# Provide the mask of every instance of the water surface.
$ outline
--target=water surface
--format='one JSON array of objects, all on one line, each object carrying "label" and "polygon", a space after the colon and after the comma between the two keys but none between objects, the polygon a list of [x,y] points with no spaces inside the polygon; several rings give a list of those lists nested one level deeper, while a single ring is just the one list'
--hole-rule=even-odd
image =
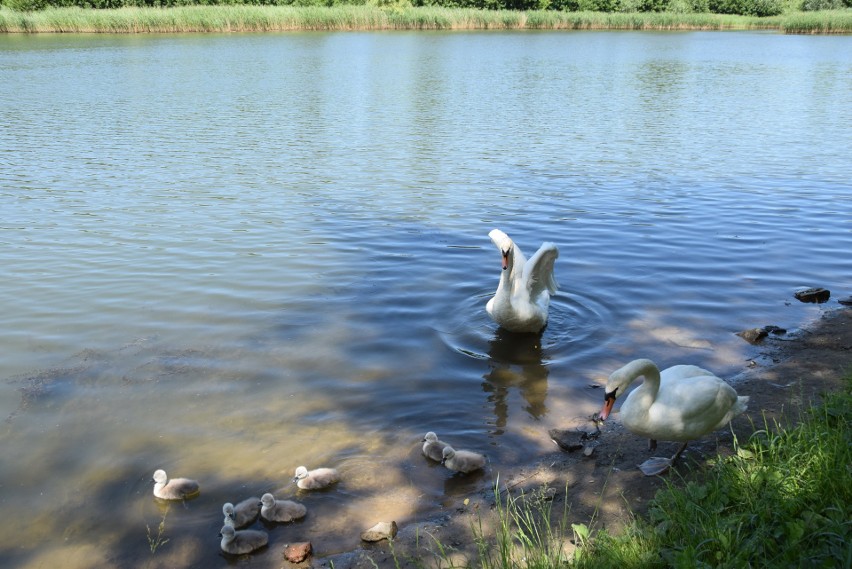
[{"label": "water surface", "polygon": [[[311,539],[320,558],[358,546],[357,530],[387,518],[402,524],[427,517],[490,485],[502,467],[526,462],[553,448],[545,431],[600,408],[604,377],[631,358],[652,357],[662,366],[694,362],[729,378],[758,353],[733,333],[772,323],[793,330],[813,320],[823,308],[792,299],[797,286],[825,286],[841,297],[852,291],[852,187],[848,150],[852,145],[852,37],[790,37],[767,33],[405,33],[118,36],[0,36],[0,303],[0,410],[4,459],[0,465],[0,504],[11,523],[0,537],[0,554],[10,567],[137,567],[147,563],[199,567],[228,566],[217,545],[222,503],[268,492],[305,502],[309,517],[296,524],[269,528],[272,547],[241,564],[277,568],[281,543]],[[507,232],[529,256],[547,239],[561,248],[550,323],[541,337],[505,334],[489,320],[483,308],[498,283],[501,258],[486,236],[496,226]],[[419,440],[428,429],[461,447],[487,452],[491,467],[480,476],[456,478],[419,455]],[[169,507],[153,502],[150,479],[155,468],[201,480],[201,498]],[[298,494],[288,480],[300,465],[338,467],[345,480],[329,493]],[[151,555],[148,537],[165,514],[167,542]]]}]

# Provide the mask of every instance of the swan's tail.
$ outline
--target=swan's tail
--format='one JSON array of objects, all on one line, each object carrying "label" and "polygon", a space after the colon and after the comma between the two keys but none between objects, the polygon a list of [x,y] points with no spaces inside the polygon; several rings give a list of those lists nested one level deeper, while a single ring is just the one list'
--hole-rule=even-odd
[{"label": "swan's tail", "polygon": [[749,400],[749,396],[737,396],[736,400],[729,410],[724,416],[719,423],[715,426],[713,430],[717,430],[724,427],[735,417],[743,413],[747,410],[747,404]]},{"label": "swan's tail", "polygon": [[733,417],[743,413],[747,410],[747,405],[749,400],[749,396],[738,396],[737,400],[732,408],[731,413],[732,413],[731,417]]}]

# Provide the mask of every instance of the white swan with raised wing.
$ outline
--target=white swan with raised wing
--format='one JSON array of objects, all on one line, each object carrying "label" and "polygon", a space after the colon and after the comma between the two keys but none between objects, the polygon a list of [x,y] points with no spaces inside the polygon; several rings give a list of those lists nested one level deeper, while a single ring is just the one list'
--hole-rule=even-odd
[{"label": "white swan with raised wing", "polygon": [[498,229],[494,229],[489,233],[489,237],[501,253],[503,269],[495,295],[487,302],[486,310],[493,320],[502,327],[513,332],[540,332],[547,324],[550,296],[556,292],[558,286],[553,273],[554,262],[558,256],[558,250],[555,244],[548,242],[543,243],[537,252],[527,261],[520,249],[506,234]]}]

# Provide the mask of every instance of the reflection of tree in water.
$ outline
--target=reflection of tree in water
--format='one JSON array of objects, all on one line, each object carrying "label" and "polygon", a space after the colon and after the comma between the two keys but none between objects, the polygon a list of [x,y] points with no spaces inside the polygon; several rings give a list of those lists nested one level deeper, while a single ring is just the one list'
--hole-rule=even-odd
[{"label": "reflection of tree in water", "polygon": [[502,434],[508,418],[508,396],[512,387],[518,388],[526,403],[525,409],[535,420],[546,414],[547,410],[546,406],[548,369],[542,362],[541,334],[526,334],[512,333],[499,327],[490,343],[489,350],[491,369],[484,377],[483,391],[489,394],[488,401],[493,402],[496,428],[495,434]]}]

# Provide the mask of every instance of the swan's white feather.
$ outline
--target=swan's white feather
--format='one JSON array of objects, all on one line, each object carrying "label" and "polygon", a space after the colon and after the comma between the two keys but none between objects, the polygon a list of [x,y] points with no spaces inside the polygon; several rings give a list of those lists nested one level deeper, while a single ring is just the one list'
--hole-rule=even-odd
[{"label": "swan's white feather", "polygon": [[545,242],[528,262],[520,249],[504,232],[494,228],[489,234],[491,240],[505,258],[506,268],[502,271],[496,292],[486,305],[486,310],[493,320],[505,329],[515,332],[540,332],[547,323],[550,295],[555,293],[558,287],[553,271],[555,261],[558,256],[558,249],[553,243]]},{"label": "swan's white feather", "polygon": [[555,261],[558,257],[558,249],[555,244],[546,241],[533,256],[524,264],[523,279],[529,290],[529,294],[530,298],[534,299],[538,298],[540,294],[546,290],[550,294],[555,294],[558,289],[558,284],[555,278],[554,272],[554,265]]},{"label": "swan's white feather", "polygon": [[738,396],[734,388],[708,371],[693,365],[678,365],[660,371],[652,361],[644,359],[633,361],[616,371],[610,377],[606,388],[607,394],[615,390],[618,397],[638,377],[645,376],[645,381],[628,395],[621,407],[621,421],[633,433],[650,439],[687,442],[727,425],[733,417],[745,411],[748,397]]}]

